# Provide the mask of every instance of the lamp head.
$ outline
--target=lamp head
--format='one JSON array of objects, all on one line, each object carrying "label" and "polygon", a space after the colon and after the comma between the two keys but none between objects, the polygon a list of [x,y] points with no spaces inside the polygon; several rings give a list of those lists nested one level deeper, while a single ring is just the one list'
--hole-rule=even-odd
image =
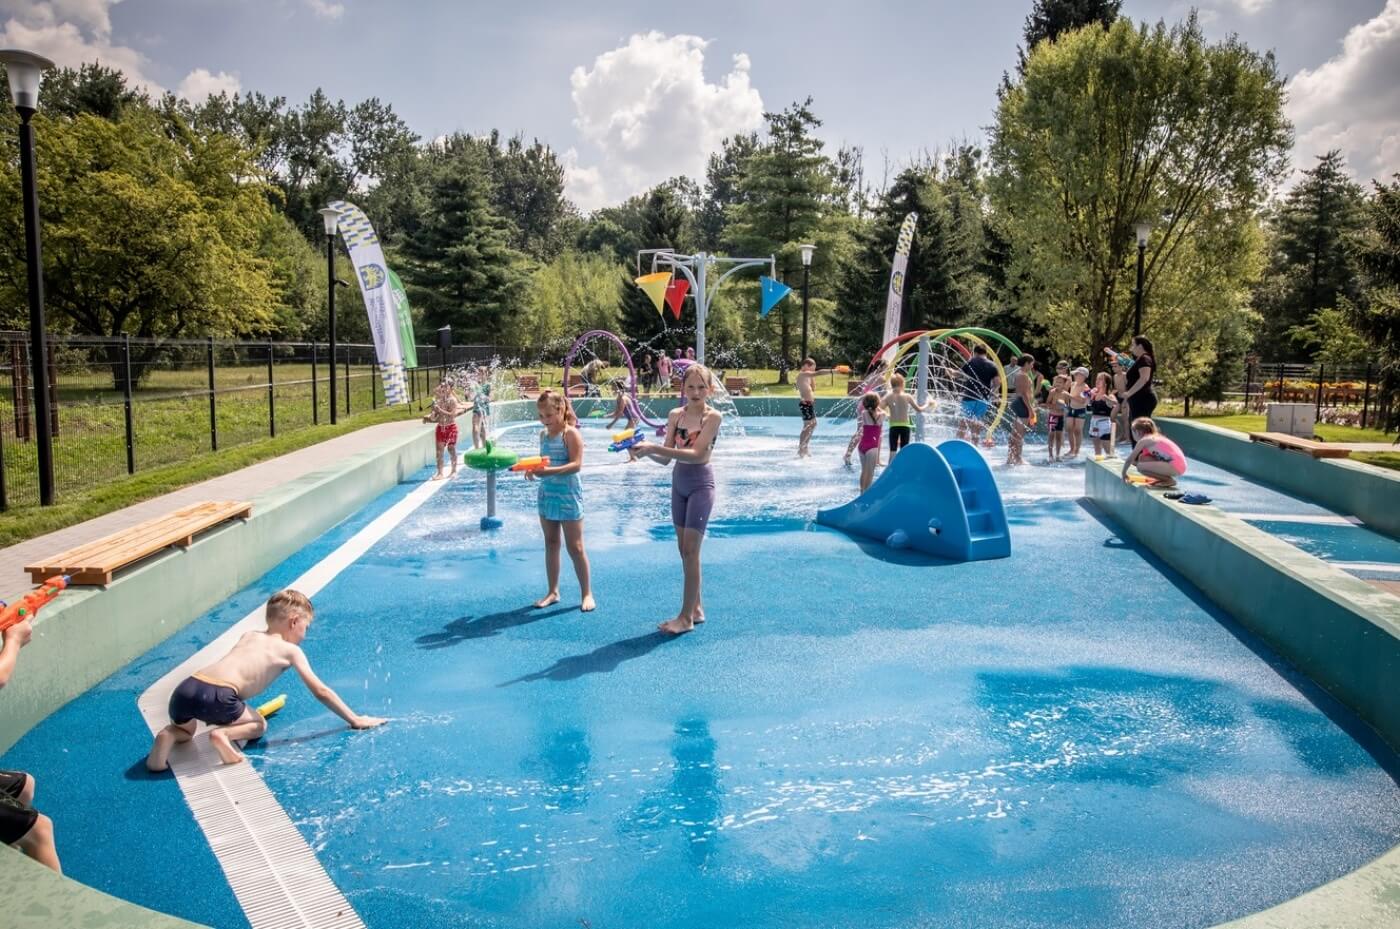
[{"label": "lamp head", "polygon": [[326,207],[318,211],[323,218],[324,228],[326,235],[332,237],[336,234],[338,226],[338,221],[341,214],[340,211],[332,207]]},{"label": "lamp head", "polygon": [[813,244],[803,244],[798,246],[801,252],[802,263],[804,267],[810,267],[813,255],[817,247]]},{"label": "lamp head", "polygon": [[1139,247],[1144,247],[1147,245],[1152,228],[1152,224],[1146,221],[1142,221],[1135,224],[1136,239]]},{"label": "lamp head", "polygon": [[15,49],[0,50],[0,62],[6,69],[12,102],[17,109],[25,109],[33,111],[38,109],[39,93],[43,73],[55,66],[51,60],[31,52]]}]

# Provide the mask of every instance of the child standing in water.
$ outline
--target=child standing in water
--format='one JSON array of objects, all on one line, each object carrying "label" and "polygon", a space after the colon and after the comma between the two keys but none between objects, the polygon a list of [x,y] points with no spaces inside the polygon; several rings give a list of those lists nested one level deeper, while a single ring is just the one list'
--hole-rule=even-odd
[{"label": "child standing in water", "polygon": [[809,444],[816,426],[813,383],[817,368],[815,360],[809,357],[803,360],[795,382],[799,400],[798,406],[802,422],[798,448],[798,457],[806,457],[810,455]]},{"label": "child standing in water", "polygon": [[1097,461],[1114,453],[1114,417],[1119,404],[1110,386],[1110,375],[1104,371],[1096,375],[1094,391],[1090,395],[1089,406],[1090,420],[1089,431],[1094,444],[1094,453]]},{"label": "child standing in water", "polygon": [[540,434],[540,455],[550,460],[549,466],[526,474],[527,480],[539,480],[538,513],[545,541],[548,590],[545,596],[533,604],[538,609],[560,602],[559,582],[561,537],[568,549],[580,587],[581,611],[588,612],[596,609],[590,583],[590,568],[583,541],[583,503],[579,474],[583,457],[583,442],[572,407],[563,395],[547,389],[537,399],[538,417],[544,428]]},{"label": "child standing in water", "polygon": [[663,446],[648,442],[638,443],[629,450],[633,458],[648,457],[662,464],[676,463],[672,473],[671,508],[684,575],[683,597],[680,611],[676,617],[657,626],[662,632],[674,635],[686,633],[705,620],[702,598],[700,550],[715,499],[715,478],[709,461],[722,421],[722,414],[708,405],[712,376],[704,364],[689,365],[682,382],[682,393],[686,402],[669,414]]},{"label": "child standing in water", "polygon": [[1046,401],[1049,461],[1056,461],[1062,458],[1065,427],[1068,408],[1067,402],[1069,398],[1068,390],[1069,376],[1057,373]]},{"label": "child standing in water", "polygon": [[911,438],[912,421],[911,408],[921,414],[929,408],[929,403],[921,404],[910,395],[904,392],[905,379],[902,373],[895,372],[891,379],[891,390],[883,399],[881,405],[888,417],[890,461],[899,450],[908,445]]},{"label": "child standing in water", "polygon": [[[464,411],[451,382],[444,380],[435,388],[434,401],[429,411],[423,418],[423,422],[435,422],[436,463],[437,469],[431,480],[440,480],[447,476],[456,476],[458,463],[456,445],[459,437],[456,417]],[[444,451],[451,463],[450,473],[444,473]]]},{"label": "child standing in water", "polygon": [[1068,389],[1065,429],[1068,435],[1069,443],[1068,457],[1077,458],[1081,451],[1085,422],[1088,416],[1088,408],[1089,398],[1092,392],[1087,383],[1089,372],[1087,368],[1081,366],[1074,369],[1072,373],[1072,381]]},{"label": "child standing in water", "polygon": [[473,394],[472,409],[472,426],[473,448],[485,447],[488,439],[491,395],[491,384],[487,381],[478,381]]},{"label": "child standing in water", "polygon": [[[861,458],[860,492],[864,493],[872,483],[875,469],[879,462],[880,438],[884,413],[880,406],[880,398],[875,392],[868,392],[862,397],[857,416],[857,431],[854,439]],[[845,462],[850,463],[850,450],[849,445]]]}]

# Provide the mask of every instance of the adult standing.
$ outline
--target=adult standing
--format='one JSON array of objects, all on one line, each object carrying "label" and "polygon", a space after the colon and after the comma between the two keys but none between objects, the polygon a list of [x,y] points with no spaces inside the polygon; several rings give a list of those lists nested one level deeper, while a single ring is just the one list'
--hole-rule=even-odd
[{"label": "adult standing", "polygon": [[1007,465],[1019,465],[1023,463],[1022,454],[1025,434],[1035,424],[1035,407],[1034,386],[1038,377],[1034,357],[1026,353],[1017,358],[1018,366],[1017,372],[1011,380],[1011,387],[1013,395],[1010,405],[1010,412],[1013,417],[1008,445]]},{"label": "adult standing", "polygon": [[996,364],[989,359],[986,345],[977,342],[973,347],[973,354],[963,366],[957,377],[961,395],[960,413],[957,432],[958,438],[976,441],[976,433],[983,425],[990,410],[990,401],[997,388],[1000,376]]},{"label": "adult standing", "polygon": [[1127,373],[1124,395],[1128,405],[1128,418],[1129,422],[1145,417],[1151,417],[1157,405],[1157,397],[1153,388],[1155,363],[1152,342],[1146,336],[1138,335],[1131,340],[1130,351],[1134,359]]},{"label": "adult standing", "polygon": [[663,349],[658,354],[655,365],[656,389],[664,395],[669,392],[673,367],[672,361]]}]

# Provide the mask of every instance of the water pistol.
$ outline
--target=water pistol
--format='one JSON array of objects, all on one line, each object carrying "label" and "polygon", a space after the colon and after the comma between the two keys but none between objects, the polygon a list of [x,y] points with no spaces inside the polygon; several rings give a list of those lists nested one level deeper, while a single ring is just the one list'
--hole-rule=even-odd
[{"label": "water pistol", "polygon": [[515,472],[534,472],[551,466],[548,458],[544,456],[521,457],[515,464],[510,467],[510,471]]},{"label": "water pistol", "polygon": [[50,577],[34,590],[27,593],[16,602],[5,607],[0,613],[0,632],[22,621],[32,619],[42,607],[52,601],[69,585],[70,575]]},{"label": "water pistol", "polygon": [[631,448],[646,439],[645,432],[639,428],[634,428],[612,434],[613,443],[609,445],[609,452],[620,452]]}]

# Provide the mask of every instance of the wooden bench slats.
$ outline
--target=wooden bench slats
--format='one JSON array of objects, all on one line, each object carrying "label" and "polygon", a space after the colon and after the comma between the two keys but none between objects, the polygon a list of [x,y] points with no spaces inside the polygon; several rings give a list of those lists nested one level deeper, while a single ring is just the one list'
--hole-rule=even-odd
[{"label": "wooden bench slats", "polygon": [[82,545],[25,568],[36,583],[56,574],[69,574],[74,584],[109,584],[114,572],[140,561],[171,546],[190,547],[197,535],[231,519],[246,518],[251,515],[252,505],[246,502],[221,501],[200,503],[151,519],[108,536]]},{"label": "wooden bench slats", "polygon": [[1312,440],[1281,433],[1263,432],[1265,433],[1248,433],[1251,441],[1274,446],[1284,450],[1300,452],[1316,458],[1348,458],[1352,451],[1345,446]]}]

